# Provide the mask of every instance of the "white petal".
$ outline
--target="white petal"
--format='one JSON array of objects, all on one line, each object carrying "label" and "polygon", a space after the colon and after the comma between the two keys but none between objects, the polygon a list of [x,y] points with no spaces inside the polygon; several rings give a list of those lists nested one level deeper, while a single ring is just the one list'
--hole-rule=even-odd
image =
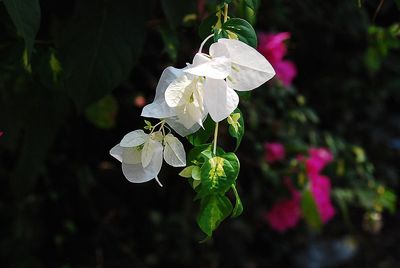
[{"label": "white petal", "polygon": [[231,58],[231,56],[229,53],[229,51],[226,45],[220,42],[215,43],[211,44],[209,51],[212,58],[221,57]]},{"label": "white petal", "polygon": [[118,161],[122,162],[123,146],[122,148],[119,144],[115,146],[110,150],[110,155],[117,159]]},{"label": "white petal", "polygon": [[144,144],[141,155],[141,159],[142,165],[145,169],[148,166],[155,153],[156,148],[161,144],[161,143],[150,138],[144,143]]},{"label": "white petal", "polygon": [[[170,127],[177,133],[181,136],[184,137],[194,133],[198,131],[201,127],[198,123],[193,124],[192,126],[188,128],[186,127],[185,126],[178,117],[172,117],[170,118],[165,119],[165,120]],[[206,116],[203,119],[204,122]]]},{"label": "white petal", "polygon": [[195,83],[194,78],[190,75],[185,74],[179,77],[172,82],[168,87],[165,92],[165,100],[168,106],[171,107],[176,107],[183,104],[188,101],[193,90],[192,91],[190,86],[194,87]]},{"label": "white petal", "polygon": [[[269,62],[257,50],[238,40],[230,39],[223,39],[218,39],[218,43],[225,45],[229,53],[232,64],[232,70],[227,80],[230,87],[240,91],[247,91],[258,87],[270,79],[275,75],[275,71]],[[217,57],[219,52],[223,56],[223,52],[215,51]]]},{"label": "white petal", "polygon": [[182,167],[186,166],[186,154],[183,146],[181,142],[175,137],[171,134],[167,134],[164,139],[165,143],[164,152],[164,158],[166,162],[170,165],[174,167]]},{"label": "white petal", "polygon": [[231,71],[231,64],[230,59],[225,56],[216,57],[211,59],[208,58],[202,54],[197,53],[194,59],[194,64],[190,65],[182,71],[186,72],[184,73],[189,73],[198,76],[203,76],[212,78],[217,79],[224,79],[228,76]]},{"label": "white petal", "polygon": [[174,110],[169,107],[165,101],[165,92],[168,86],[178,77],[182,75],[182,70],[171,67],[167,67],[163,72],[157,85],[155,98],[153,102],[147,105],[143,108],[141,116],[145,117],[156,118],[164,118],[174,116]]},{"label": "white petal", "polygon": [[141,183],[146,182],[156,177],[161,170],[163,155],[162,153],[163,149],[162,144],[158,143],[155,148],[153,157],[150,162],[148,166],[144,169],[141,163],[137,164],[127,164],[123,163],[122,168],[124,176],[131,182],[136,183]]},{"label": "white petal", "polygon": [[136,130],[129,133],[124,136],[120,143],[120,146],[125,147],[133,147],[138,146],[142,144],[146,141],[148,134],[144,133],[144,131],[142,130]]},{"label": "white petal", "polygon": [[141,163],[141,150],[138,148],[140,147],[131,147],[129,148],[123,147],[122,162],[126,164],[137,164]]},{"label": "white petal", "polygon": [[228,86],[224,80],[219,80],[207,78],[204,85],[204,97],[205,105],[212,119],[216,122],[222,121],[230,115],[237,107],[239,102],[239,98],[236,92]]}]

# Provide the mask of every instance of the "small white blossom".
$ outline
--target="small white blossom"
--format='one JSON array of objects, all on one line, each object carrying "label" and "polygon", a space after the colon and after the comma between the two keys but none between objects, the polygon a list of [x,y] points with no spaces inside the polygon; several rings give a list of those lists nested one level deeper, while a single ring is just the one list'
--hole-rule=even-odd
[{"label": "small white blossom", "polygon": [[119,144],[113,147],[110,151],[111,155],[122,163],[122,170],[124,175],[130,182],[137,183],[143,183],[155,179],[161,185],[157,177],[162,167],[163,157],[168,164],[175,167],[182,167],[186,165],[186,154],[182,143],[175,137],[171,134],[168,134],[164,137],[161,131],[157,131],[147,135],[143,130],[135,130],[125,135]]}]

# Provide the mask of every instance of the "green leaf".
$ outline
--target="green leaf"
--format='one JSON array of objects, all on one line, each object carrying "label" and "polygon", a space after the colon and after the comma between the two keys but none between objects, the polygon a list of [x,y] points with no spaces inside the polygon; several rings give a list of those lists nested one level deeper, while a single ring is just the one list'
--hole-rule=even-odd
[{"label": "green leaf", "polygon": [[174,29],[183,24],[183,20],[185,16],[191,13],[196,13],[196,8],[194,2],[194,1],[171,0],[170,0],[162,0],[161,2],[164,13],[169,24],[172,29]]},{"label": "green leaf", "polygon": [[240,110],[237,107],[234,112],[228,117],[229,130],[229,134],[236,139],[236,146],[235,151],[237,150],[240,144],[244,134],[244,122],[243,115]]},{"label": "green leaf", "polygon": [[257,47],[257,36],[251,24],[244,20],[239,18],[230,19],[222,25],[221,29],[215,32],[214,36],[214,40],[216,41],[221,38],[237,39],[255,48]]},{"label": "green leaf", "polygon": [[232,217],[237,217],[241,215],[243,211],[243,206],[240,197],[238,193],[235,185],[233,183],[232,188],[234,192],[235,198],[235,206],[232,213]]},{"label": "green leaf", "polygon": [[201,194],[206,195],[212,193],[224,193],[228,191],[237,178],[239,173],[240,165],[239,161],[234,153],[227,153],[220,156],[215,156],[210,158],[205,162],[201,168]]},{"label": "green leaf", "polygon": [[186,167],[179,173],[179,176],[186,178],[191,178],[192,176],[192,171],[194,167],[197,167],[193,165]]},{"label": "green leaf", "polygon": [[215,27],[220,28],[221,25],[217,25],[220,24],[221,24],[221,13],[220,11],[212,14],[202,21],[199,27],[199,31],[198,32],[200,37],[203,39],[207,38],[209,35],[214,33],[214,31]]},{"label": "green leaf", "polygon": [[85,114],[87,120],[97,127],[103,129],[109,129],[115,127],[115,122],[116,116],[118,109],[118,105],[116,99],[112,95],[108,95],[97,102],[93,104],[86,109]]},{"label": "green leaf", "polygon": [[201,180],[201,170],[199,166],[195,166],[192,170],[191,176],[194,180],[199,181]]},{"label": "green leaf", "polygon": [[201,200],[201,206],[199,215],[197,219],[197,222],[201,230],[209,237],[211,237],[213,232],[219,225],[223,220],[229,216],[232,211],[232,205],[230,201],[226,196],[216,195],[210,195]]},{"label": "green leaf", "polygon": [[65,65],[66,80],[65,84],[66,90],[80,110],[109,93],[128,77],[135,61],[139,56],[144,43],[146,29],[145,24],[148,14],[149,5],[141,5],[136,2],[120,0],[108,1],[82,0],[78,1],[77,18],[72,21],[68,28],[64,30],[61,39],[61,50]]},{"label": "green leaf", "polygon": [[176,62],[178,54],[179,46],[179,42],[178,38],[176,34],[173,30],[168,27],[164,25],[158,28],[163,41],[165,49],[170,59],[174,62]]},{"label": "green leaf", "polygon": [[11,18],[14,24],[17,29],[19,35],[25,40],[25,44],[27,49],[28,59],[33,51],[34,42],[35,38],[40,26],[41,14],[40,6],[38,0],[3,0],[5,6],[7,11]]},{"label": "green leaf", "polygon": [[259,5],[259,0],[244,0],[244,3],[250,8],[254,11],[256,11],[258,9]]},{"label": "green leaf", "polygon": [[207,150],[211,151],[212,145],[210,144],[202,144],[204,145],[196,146],[190,150],[187,156],[187,163],[200,163],[204,162],[204,155],[200,154],[204,151],[208,151]]},{"label": "green leaf", "polygon": [[303,193],[301,201],[301,204],[302,214],[306,222],[311,228],[315,230],[319,230],[321,228],[322,224],[319,212],[316,205],[314,198],[310,190],[306,189]]},{"label": "green leaf", "polygon": [[400,0],[395,0],[395,2],[399,10],[400,10]]},{"label": "green leaf", "polygon": [[203,123],[204,128],[199,129],[198,131],[192,134],[187,136],[188,141],[192,144],[192,145],[197,146],[204,144],[209,140],[213,133],[215,128],[215,123],[211,118],[209,115],[206,120]]}]

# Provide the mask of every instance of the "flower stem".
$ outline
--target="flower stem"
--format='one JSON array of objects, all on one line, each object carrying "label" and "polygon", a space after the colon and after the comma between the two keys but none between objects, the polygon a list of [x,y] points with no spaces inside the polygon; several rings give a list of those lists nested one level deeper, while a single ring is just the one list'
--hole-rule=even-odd
[{"label": "flower stem", "polygon": [[228,17],[228,4],[225,4],[224,7],[224,23],[227,21]]},{"label": "flower stem", "polygon": [[213,149],[213,154],[216,155],[217,142],[218,136],[218,127],[219,125],[217,121],[216,124],[214,134]]}]

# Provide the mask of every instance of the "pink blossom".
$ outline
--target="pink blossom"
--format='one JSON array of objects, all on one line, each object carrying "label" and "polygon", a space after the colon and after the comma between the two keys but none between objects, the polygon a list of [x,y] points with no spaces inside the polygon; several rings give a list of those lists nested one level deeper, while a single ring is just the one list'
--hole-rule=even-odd
[{"label": "pink blossom", "polygon": [[281,160],[285,158],[285,149],[282,143],[274,142],[272,143],[266,143],[264,144],[265,154],[265,160],[270,164]]},{"label": "pink blossom", "polygon": [[324,148],[310,148],[309,153],[310,157],[309,158],[305,160],[307,174],[318,174],[324,169],[326,165],[333,161],[333,156],[331,152],[328,149]]},{"label": "pink blossom", "polygon": [[266,57],[274,68],[276,72],[276,77],[282,82],[284,86],[290,86],[293,80],[297,75],[297,69],[295,65],[292,61],[284,60],[283,59],[287,52],[287,48],[284,42],[291,37],[289,32],[284,32],[273,34],[269,34],[260,32],[258,35],[259,44],[258,49],[260,53]]},{"label": "pink blossom", "polygon": [[283,232],[296,226],[300,220],[301,216],[301,206],[300,208],[301,195],[299,191],[294,187],[292,181],[288,178],[284,178],[284,185],[287,187],[291,194],[291,198],[284,199],[274,205],[265,215],[265,220],[270,224],[271,228],[279,232]]},{"label": "pink blossom", "polygon": [[271,228],[279,232],[284,232],[290,229],[295,227],[298,223],[301,217],[300,203],[297,198],[292,199],[286,199],[282,200],[274,205],[271,210],[266,213],[265,220],[270,224]]},{"label": "pink blossom", "polygon": [[335,214],[335,210],[332,204],[330,196],[331,184],[329,178],[325,176],[317,174],[310,174],[309,176],[311,183],[311,190],[319,212],[322,222],[325,223],[331,219]]},{"label": "pink blossom", "polygon": [[326,148],[322,148],[323,147],[319,148],[310,148],[309,151],[309,155],[314,158],[318,158],[322,160],[327,164],[333,161],[333,154]]},{"label": "pink blossom", "polygon": [[275,63],[281,61],[288,51],[284,42],[285,41],[290,38],[290,33],[288,32],[284,32],[273,34],[269,34],[261,32],[258,35],[259,44],[258,47],[259,52],[265,56],[271,63],[273,62]]},{"label": "pink blossom", "polygon": [[275,70],[277,78],[282,82],[285,87],[289,86],[293,83],[292,82],[297,75],[297,69],[293,62],[288,60],[285,60],[274,63],[273,66]]},{"label": "pink blossom", "polygon": [[0,131],[0,136],[1,138],[4,134],[4,132],[2,131]]}]

